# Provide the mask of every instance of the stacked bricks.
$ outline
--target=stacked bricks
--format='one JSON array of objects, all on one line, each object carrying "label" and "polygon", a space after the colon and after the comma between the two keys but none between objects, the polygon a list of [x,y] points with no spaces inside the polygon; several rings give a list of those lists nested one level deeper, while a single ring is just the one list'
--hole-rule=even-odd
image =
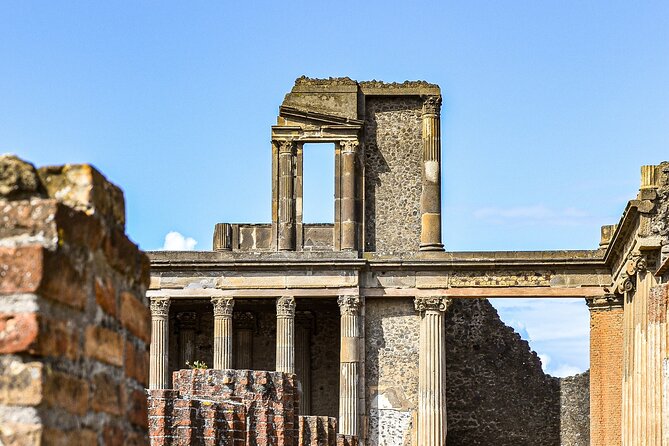
[{"label": "stacked bricks", "polygon": [[149,433],[152,446],[184,445],[279,446],[357,446],[355,439],[336,434],[336,419],[326,417],[298,417],[299,401],[298,383],[295,375],[279,372],[240,370],[215,370],[193,369],[174,372],[173,377],[174,390],[149,390]]},{"label": "stacked bricks", "polygon": [[0,339],[0,444],[17,446],[32,445],[148,445],[146,388],[148,379],[148,346],[150,339],[150,314],[145,294],[149,278],[149,259],[126,237],[123,193],[89,165],[74,165],[38,169],[14,156],[0,156]]}]

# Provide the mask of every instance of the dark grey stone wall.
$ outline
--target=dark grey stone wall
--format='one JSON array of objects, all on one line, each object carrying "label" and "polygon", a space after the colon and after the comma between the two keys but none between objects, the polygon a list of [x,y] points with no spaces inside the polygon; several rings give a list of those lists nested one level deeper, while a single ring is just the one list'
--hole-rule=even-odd
[{"label": "dark grey stone wall", "polygon": [[590,381],[589,370],[584,373],[569,377],[560,379],[561,395],[561,446],[590,446],[590,427],[589,412],[590,408],[589,393],[589,387]]},{"label": "dark grey stone wall", "polygon": [[416,96],[410,97],[372,96],[366,98],[365,133],[365,251],[374,251],[384,254],[402,253],[418,250],[420,239],[420,204],[421,182],[422,126],[422,100]]}]

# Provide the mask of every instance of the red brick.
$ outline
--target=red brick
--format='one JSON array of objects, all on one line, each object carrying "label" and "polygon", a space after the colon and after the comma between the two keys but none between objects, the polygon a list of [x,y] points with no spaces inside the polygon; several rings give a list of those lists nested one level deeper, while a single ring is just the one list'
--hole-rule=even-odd
[{"label": "red brick", "polygon": [[37,340],[39,332],[39,325],[36,313],[0,313],[0,354],[14,353],[27,351],[30,346]]},{"label": "red brick", "polygon": [[117,313],[117,308],[116,291],[112,282],[109,278],[105,279],[97,278],[94,283],[96,300],[101,309],[110,315],[116,317]]},{"label": "red brick", "polygon": [[133,294],[127,291],[121,293],[121,306],[120,319],[123,325],[132,333],[146,343],[150,343],[151,323],[151,316],[149,308]]},{"label": "red brick", "polygon": [[85,343],[85,352],[86,356],[91,357],[100,361],[119,367],[123,365],[123,340],[121,335],[114,331],[101,327],[90,325],[86,328]]}]

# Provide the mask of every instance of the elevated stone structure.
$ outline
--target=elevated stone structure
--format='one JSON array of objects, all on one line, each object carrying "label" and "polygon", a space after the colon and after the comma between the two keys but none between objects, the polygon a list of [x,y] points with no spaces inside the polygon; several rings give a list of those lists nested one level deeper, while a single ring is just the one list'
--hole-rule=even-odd
[{"label": "elevated stone structure", "polygon": [[[445,252],[441,240],[441,96],[439,87],[422,81],[401,83],[357,82],[347,78],[321,79],[300,78],[285,98],[272,131],[272,222],[264,224],[217,223],[211,252],[151,252],[152,280],[148,296],[162,308],[169,308],[156,339],[168,339],[154,354],[162,360],[151,384],[153,388],[169,387],[168,372],[181,368],[187,351],[216,364],[295,372],[301,381],[305,413],[339,417],[339,432],[359,437],[364,445],[443,445],[447,436],[451,445],[589,444],[589,428],[582,397],[588,377],[561,382],[543,374],[537,357],[499,321],[495,311],[481,298],[496,297],[584,297],[592,309],[592,396],[593,444],[619,444],[612,439],[621,438],[622,362],[625,341],[618,304],[626,285],[617,286],[621,269],[637,230],[649,226],[630,222],[603,229],[600,248],[582,251],[508,252]],[[304,224],[303,220],[303,143],[334,143],[334,224]],[[655,216],[665,200],[656,192],[664,167],[645,168],[641,195],[627,212],[623,222],[635,218],[637,208]],[[510,377],[505,387],[483,377],[490,376],[485,367],[471,368],[470,360],[500,365]],[[192,342],[183,340],[181,319],[185,313],[195,314],[199,324]],[[642,248],[658,252],[667,237],[659,234]],[[510,349],[504,353],[485,347],[497,337]],[[487,399],[488,392],[506,395],[519,405]],[[226,302],[226,324],[218,323],[220,302]],[[506,413],[508,425],[496,418],[496,410]],[[466,404],[457,397],[465,393],[475,400]],[[488,326],[471,326],[480,317]],[[643,200],[657,200],[652,209]],[[483,381],[493,387],[478,389]]]},{"label": "elevated stone structure", "polygon": [[148,345],[150,338],[150,314],[145,294],[149,279],[149,259],[126,237],[123,193],[89,165],[70,165],[37,169],[14,156],[0,156],[0,384],[0,444],[16,446],[41,445],[148,445],[146,388],[148,381]]}]

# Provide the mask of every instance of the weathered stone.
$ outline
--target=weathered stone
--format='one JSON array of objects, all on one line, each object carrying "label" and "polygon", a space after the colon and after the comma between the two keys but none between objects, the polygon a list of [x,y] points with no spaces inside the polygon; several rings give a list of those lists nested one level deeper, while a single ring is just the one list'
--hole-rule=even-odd
[{"label": "weathered stone", "polygon": [[46,196],[44,187],[41,182],[34,165],[24,161],[13,155],[5,154],[0,156],[0,198],[5,198],[13,200],[24,199],[32,197],[42,197]]}]

